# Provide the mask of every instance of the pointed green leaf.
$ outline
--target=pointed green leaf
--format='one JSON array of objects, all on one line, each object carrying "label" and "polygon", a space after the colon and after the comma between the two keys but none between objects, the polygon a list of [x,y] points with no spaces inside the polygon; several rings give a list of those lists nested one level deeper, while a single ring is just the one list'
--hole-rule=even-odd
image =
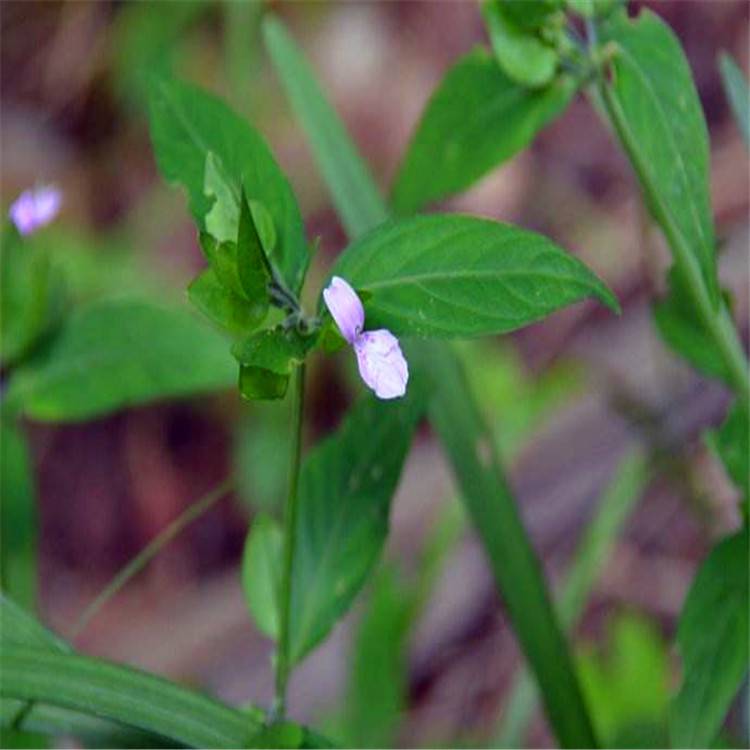
[{"label": "pointed green leaf", "polygon": [[254,519],[245,543],[242,566],[242,583],[248,608],[258,627],[262,632],[274,639],[278,638],[279,620],[279,594],[281,582],[283,539],[281,527],[273,518],[261,512]]},{"label": "pointed green leaf", "polygon": [[[278,240],[273,261],[292,290],[299,291],[308,263],[308,255],[301,215],[289,182],[279,168],[263,138],[246,122],[218,99],[190,85],[174,80],[163,80],[153,88],[150,106],[150,125],[152,142],[160,170],[168,181],[181,183],[188,190],[191,210],[201,230],[207,231],[206,217],[218,218],[212,213],[216,200],[215,183],[217,174],[229,185],[238,203],[243,185],[249,200],[261,202],[272,219]],[[206,195],[206,162],[210,152],[214,155],[209,182],[214,185],[214,194]]]},{"label": "pointed green leaf", "polygon": [[716,267],[714,230],[709,189],[709,139],[705,119],[688,63],[678,39],[667,25],[654,13],[644,9],[635,21],[619,14],[603,27],[602,41],[616,44],[611,82],[606,85],[605,92],[621,138],[629,151],[654,218],[661,225],[676,253],[683,246],[690,255],[680,262],[698,264],[703,281],[714,306],[720,304]]},{"label": "pointed green leaf", "polygon": [[30,418],[45,421],[71,421],[87,419],[131,406],[169,397],[179,397],[229,388],[235,383],[236,373],[224,338],[193,314],[180,308],[164,306],[140,300],[121,299],[85,305],[74,312],[54,340],[15,373],[6,395],[8,406],[18,407]]},{"label": "pointed green leaf", "polygon": [[336,433],[318,445],[305,460],[300,478],[292,585],[290,636],[290,655],[292,662],[298,662],[326,636],[335,623],[348,609],[379,555],[387,533],[390,502],[411,442],[412,433],[422,412],[424,400],[416,384],[411,381],[409,396],[394,402],[383,402],[371,397],[363,398],[350,412]]},{"label": "pointed green leaf", "polygon": [[670,718],[670,733],[673,747],[694,748],[709,747],[719,731],[724,718],[748,670],[748,645],[750,637],[748,626],[748,530],[746,526],[743,531],[721,541],[711,552],[701,566],[693,582],[682,611],[678,627],[677,642],[683,662],[683,683],[673,702]]},{"label": "pointed green leaf", "polygon": [[269,303],[268,286],[272,276],[267,258],[258,232],[256,228],[252,212],[243,192],[241,200],[237,241],[237,268],[240,281],[245,295],[253,304],[268,307]]},{"label": "pointed green leaf", "polygon": [[208,269],[197,277],[188,287],[188,295],[192,303],[209,318],[232,333],[238,334],[251,330],[259,325],[265,317],[267,309],[267,305],[251,303],[230,291],[218,281],[216,273],[213,269]]},{"label": "pointed green leaf", "polygon": [[588,297],[595,297],[615,311],[618,302],[604,284],[575,257],[566,253],[543,236],[493,221],[459,215],[429,215],[385,224],[351,245],[340,257],[333,272],[373,295],[365,303],[368,327],[385,326],[395,333],[431,337],[464,337],[510,332],[542,318],[560,308]]},{"label": "pointed green leaf", "polygon": [[570,77],[561,76],[544,89],[532,90],[515,83],[501,70],[494,57],[484,49],[478,48],[457,61],[449,70],[431,97],[420,119],[401,164],[393,187],[392,200],[395,210],[401,214],[411,213],[425,205],[465,189],[527,146],[541,129],[564,110],[576,89]]}]

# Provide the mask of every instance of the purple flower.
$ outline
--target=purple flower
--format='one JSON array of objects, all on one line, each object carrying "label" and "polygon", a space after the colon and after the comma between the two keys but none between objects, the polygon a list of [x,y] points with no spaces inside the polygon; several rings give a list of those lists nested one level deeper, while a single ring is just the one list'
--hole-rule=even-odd
[{"label": "purple flower", "polygon": [[329,285],[323,292],[324,300],[333,318],[346,341],[353,347],[357,358],[360,375],[364,381],[380,399],[390,399],[400,397],[405,394],[408,377],[408,367],[396,337],[389,331],[385,329],[364,332],[364,308],[354,289],[342,278],[333,276]]},{"label": "purple flower", "polygon": [[61,192],[55,187],[50,185],[27,190],[22,193],[10,207],[9,215],[21,235],[28,235],[52,221],[60,209],[62,198]]}]

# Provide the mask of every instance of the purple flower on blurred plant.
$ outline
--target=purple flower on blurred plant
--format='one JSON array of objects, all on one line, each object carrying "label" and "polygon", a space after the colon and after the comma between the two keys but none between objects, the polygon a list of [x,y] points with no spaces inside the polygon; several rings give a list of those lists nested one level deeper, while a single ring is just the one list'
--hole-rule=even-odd
[{"label": "purple flower on blurred plant", "polygon": [[25,190],[10,207],[9,215],[21,235],[28,235],[52,221],[59,211],[62,200],[61,192],[55,187],[51,185]]},{"label": "purple flower on blurred plant", "polygon": [[400,397],[405,394],[408,377],[408,367],[396,337],[387,329],[363,332],[365,314],[363,306],[356,292],[343,278],[333,276],[329,285],[323,292],[324,300],[333,318],[346,341],[353,347],[357,357],[360,375],[364,381],[380,399],[390,399]]}]

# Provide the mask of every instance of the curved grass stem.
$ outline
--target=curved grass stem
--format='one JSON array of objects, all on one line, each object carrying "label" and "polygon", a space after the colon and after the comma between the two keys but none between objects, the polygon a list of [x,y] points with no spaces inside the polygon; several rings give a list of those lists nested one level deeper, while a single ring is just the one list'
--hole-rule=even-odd
[{"label": "curved grass stem", "polygon": [[200,517],[233,488],[233,478],[227,478],[192,504],[153,539],[126,565],[120,570],[85,609],[79,617],[71,631],[70,636],[72,640],[80,635],[103,607],[136,575],[143,570],[154,557],[189,525]]}]

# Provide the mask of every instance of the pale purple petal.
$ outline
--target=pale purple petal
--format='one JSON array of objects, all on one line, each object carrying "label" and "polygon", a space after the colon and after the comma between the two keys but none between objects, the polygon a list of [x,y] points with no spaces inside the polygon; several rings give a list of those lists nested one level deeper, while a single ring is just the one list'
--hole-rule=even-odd
[{"label": "pale purple petal", "polygon": [[60,191],[51,185],[24,191],[9,208],[9,215],[19,232],[24,235],[30,234],[53,220],[59,211],[62,198]]},{"label": "pale purple petal", "polygon": [[343,336],[349,344],[353,345],[364,326],[364,310],[361,302],[355,291],[344,279],[334,276],[329,285],[323,292],[324,301]]},{"label": "pale purple petal", "polygon": [[408,377],[408,367],[397,338],[389,331],[385,329],[364,332],[355,340],[354,347],[357,357],[360,375],[364,381],[375,393],[380,399],[390,399],[400,397],[405,394]]}]

